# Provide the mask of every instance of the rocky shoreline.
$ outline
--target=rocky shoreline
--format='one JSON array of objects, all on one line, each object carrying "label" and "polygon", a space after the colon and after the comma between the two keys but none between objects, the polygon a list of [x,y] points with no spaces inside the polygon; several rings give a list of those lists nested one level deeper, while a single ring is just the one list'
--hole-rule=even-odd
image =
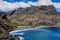
[{"label": "rocky shoreline", "polygon": [[[9,32],[14,30],[16,27],[17,26],[15,26],[8,21],[5,17],[6,16],[0,15],[0,40],[19,40],[19,38],[14,37],[9,34]],[[4,18],[5,18],[5,19],[4,20]]]}]

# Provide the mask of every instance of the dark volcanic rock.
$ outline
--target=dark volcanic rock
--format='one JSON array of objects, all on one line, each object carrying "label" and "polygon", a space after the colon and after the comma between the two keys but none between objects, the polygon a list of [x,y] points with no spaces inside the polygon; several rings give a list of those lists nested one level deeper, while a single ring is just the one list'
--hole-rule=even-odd
[{"label": "dark volcanic rock", "polygon": [[21,14],[25,14],[25,13],[29,14],[38,13],[42,11],[46,11],[44,13],[51,15],[49,14],[55,14],[56,12],[56,10],[54,6],[53,5],[45,6],[41,5],[43,6],[36,6],[24,8],[20,8],[17,10],[13,10],[15,11],[11,12],[10,16],[13,15],[19,16],[17,15]]},{"label": "dark volcanic rock", "polygon": [[5,15],[0,14],[0,40],[19,40],[19,39],[14,37],[10,37],[10,36],[9,32],[15,29],[16,27],[10,22],[8,20]]}]

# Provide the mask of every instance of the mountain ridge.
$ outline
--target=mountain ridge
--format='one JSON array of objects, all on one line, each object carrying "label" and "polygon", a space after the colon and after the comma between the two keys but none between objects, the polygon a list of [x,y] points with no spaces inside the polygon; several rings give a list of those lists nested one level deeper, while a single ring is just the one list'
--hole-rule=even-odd
[{"label": "mountain ridge", "polygon": [[[26,25],[24,26],[31,25],[31,26],[34,25],[32,26],[45,25],[52,26],[56,25],[58,21],[56,20],[60,18],[58,18],[59,16],[58,17],[59,13],[58,13],[53,5],[46,6],[42,5],[43,6],[36,6],[24,8],[20,8],[16,10],[15,10],[12,12],[11,12],[9,16],[6,17],[13,23],[18,26]],[[57,26],[58,26],[58,25],[57,24]]]},{"label": "mountain ridge", "polygon": [[[11,21],[11,22],[17,26],[21,26],[26,25],[24,26],[30,25],[30,26],[34,25],[32,26],[44,25],[53,26],[57,25],[58,27],[57,23],[59,22],[60,24],[59,19],[60,21],[60,13],[58,13],[53,5],[49,5],[47,6],[41,5],[43,6],[36,6],[24,8],[19,8],[16,10],[11,11],[7,12],[4,12],[8,15],[6,15],[7,19]],[[59,16],[58,17],[58,15],[59,15]],[[57,19],[58,19],[58,20],[57,21]]]}]

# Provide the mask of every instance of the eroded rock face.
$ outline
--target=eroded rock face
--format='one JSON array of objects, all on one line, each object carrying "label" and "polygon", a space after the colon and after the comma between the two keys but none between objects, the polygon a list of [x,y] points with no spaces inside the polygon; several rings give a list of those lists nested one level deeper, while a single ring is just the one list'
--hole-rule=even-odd
[{"label": "eroded rock face", "polygon": [[38,13],[42,14],[39,12],[44,12],[46,14],[50,14],[48,15],[53,14],[57,13],[56,12],[56,10],[54,6],[53,5],[45,6],[41,5],[43,6],[36,6],[24,8],[20,8],[17,10],[15,10],[9,14],[11,15],[9,16],[14,15],[18,16],[20,13],[20,15],[23,14],[34,14]]},{"label": "eroded rock face", "polygon": [[[17,26],[21,26],[19,24],[27,26],[26,25],[36,26],[41,25],[56,26],[55,25],[59,26],[57,25],[59,21],[58,22],[59,18],[57,21],[57,16],[58,18],[57,13],[57,12],[54,6],[53,5],[45,6],[41,5],[43,6],[38,6],[37,8],[37,6],[25,8],[20,8],[17,10],[13,10],[15,11],[11,12],[10,16],[8,16],[8,19],[11,20],[12,23],[17,24]],[[59,15],[59,17],[60,17],[60,16]],[[44,25],[44,23],[45,23],[45,24]]]},{"label": "eroded rock face", "polygon": [[15,37],[11,37],[9,33],[9,32],[14,30],[16,27],[12,24],[11,23],[6,17],[5,15],[1,15],[0,13],[0,40],[19,40],[19,39]]}]

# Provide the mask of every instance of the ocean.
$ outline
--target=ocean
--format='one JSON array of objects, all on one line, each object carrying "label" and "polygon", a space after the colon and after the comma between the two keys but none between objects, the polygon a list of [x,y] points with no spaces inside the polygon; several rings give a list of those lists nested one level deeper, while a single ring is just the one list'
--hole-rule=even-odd
[{"label": "ocean", "polygon": [[21,38],[19,39],[22,40],[60,40],[60,27],[45,27],[41,28],[35,28],[29,29],[17,30],[10,32],[11,35],[17,37]]}]

